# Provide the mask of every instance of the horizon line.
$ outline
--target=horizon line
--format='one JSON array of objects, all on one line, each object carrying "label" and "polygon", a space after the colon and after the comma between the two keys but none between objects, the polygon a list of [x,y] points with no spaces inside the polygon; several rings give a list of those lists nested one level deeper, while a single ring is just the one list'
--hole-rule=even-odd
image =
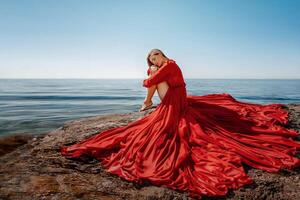
[{"label": "horizon line", "polygon": [[[130,80],[147,79],[145,78],[0,78],[0,80],[35,80],[33,79],[40,80],[77,80]],[[199,80],[200,79],[229,79],[246,80],[252,79],[255,80],[300,80],[300,78],[183,78],[186,80],[195,79]]]}]

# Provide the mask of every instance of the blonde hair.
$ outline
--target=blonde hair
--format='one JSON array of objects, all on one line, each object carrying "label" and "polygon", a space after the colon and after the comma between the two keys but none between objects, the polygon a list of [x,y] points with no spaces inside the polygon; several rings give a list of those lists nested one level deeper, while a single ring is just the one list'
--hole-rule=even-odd
[{"label": "blonde hair", "polygon": [[158,52],[162,54],[162,56],[168,59],[169,59],[161,50],[157,49],[153,49],[148,53],[147,58],[147,63],[150,68],[153,64],[150,60],[150,57],[153,52]]}]

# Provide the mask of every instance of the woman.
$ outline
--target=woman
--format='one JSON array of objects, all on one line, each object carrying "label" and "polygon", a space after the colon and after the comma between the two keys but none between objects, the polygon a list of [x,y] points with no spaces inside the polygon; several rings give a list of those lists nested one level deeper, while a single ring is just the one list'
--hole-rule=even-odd
[{"label": "woman", "polygon": [[199,96],[191,95],[187,96],[185,84],[181,70],[174,60],[166,57],[160,50],[154,49],[149,54],[147,58],[149,67],[156,65],[159,69],[155,70],[148,69],[149,78],[143,80],[143,86],[147,88],[148,92],[141,110],[144,110],[152,104],[151,99],[156,89],[162,101],[153,112],[146,116],[125,126],[114,128],[104,131],[74,145],[62,147],[61,153],[68,158],[74,158],[82,156],[94,156],[108,172],[115,174],[127,180],[142,184],[146,181],[156,185],[187,192],[191,197],[200,198],[204,196],[224,196],[230,188],[236,189],[252,182],[252,180],[245,172],[242,164],[246,164],[252,167],[270,172],[277,172],[281,169],[286,168],[290,169],[300,165],[300,159],[295,156],[296,150],[300,148],[300,143],[293,139],[298,135],[296,130],[284,128],[288,121],[288,112],[284,110],[282,104],[273,104],[263,105],[238,101],[229,94],[225,93]]},{"label": "woman", "polygon": [[[149,68],[147,72],[148,76],[148,78],[152,77],[157,71],[160,68],[165,65],[166,65],[169,60],[161,50],[157,49],[154,49],[150,51],[147,57],[147,61]],[[163,81],[161,82],[148,88],[147,95],[142,106],[139,111],[144,111],[148,109],[150,109],[153,104],[152,100],[151,100],[156,90],[157,89],[159,97],[162,100],[164,97],[169,86],[168,85],[167,81]]]}]

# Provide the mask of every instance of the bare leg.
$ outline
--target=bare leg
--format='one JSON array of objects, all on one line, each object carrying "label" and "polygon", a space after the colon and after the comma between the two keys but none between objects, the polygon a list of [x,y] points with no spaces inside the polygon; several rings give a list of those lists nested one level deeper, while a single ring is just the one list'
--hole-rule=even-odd
[{"label": "bare leg", "polygon": [[[146,97],[144,101],[144,103],[140,109],[141,112],[145,107],[146,107],[153,104],[152,102],[152,98],[154,94],[156,89],[157,89],[159,97],[162,100],[164,97],[169,87],[166,81],[162,81],[164,82],[161,82],[156,85],[150,86],[152,87],[147,88],[147,93]],[[147,77],[150,77],[157,71],[151,71],[150,75]]]},{"label": "bare leg", "polygon": [[[148,88],[147,89],[147,94],[139,111],[142,111],[149,106],[151,106],[153,104],[152,99],[153,96],[156,90],[157,85],[154,85]],[[148,77],[148,78],[152,76],[155,72],[156,71],[151,71]]]},{"label": "bare leg", "polygon": [[147,89],[147,94],[144,100],[145,105],[146,104],[150,104],[152,102],[152,98],[156,90],[157,85],[154,85],[148,88]]},{"label": "bare leg", "polygon": [[166,94],[169,87],[168,83],[166,81],[162,81],[164,82],[159,82],[161,83],[157,84],[157,90],[159,97],[161,101],[163,100]]}]

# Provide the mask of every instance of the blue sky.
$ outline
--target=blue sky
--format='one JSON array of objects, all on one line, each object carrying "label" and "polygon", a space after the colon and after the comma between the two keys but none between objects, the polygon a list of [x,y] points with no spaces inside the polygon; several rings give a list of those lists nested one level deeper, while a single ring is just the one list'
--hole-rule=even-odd
[{"label": "blue sky", "polygon": [[167,56],[175,60],[182,70],[185,78],[300,78],[300,0],[249,0],[245,1],[233,0],[159,0],[144,1],[120,0],[80,0],[18,0],[0,0],[0,78],[145,78],[147,69],[146,58],[147,53],[153,48],[158,48],[164,51]]}]

